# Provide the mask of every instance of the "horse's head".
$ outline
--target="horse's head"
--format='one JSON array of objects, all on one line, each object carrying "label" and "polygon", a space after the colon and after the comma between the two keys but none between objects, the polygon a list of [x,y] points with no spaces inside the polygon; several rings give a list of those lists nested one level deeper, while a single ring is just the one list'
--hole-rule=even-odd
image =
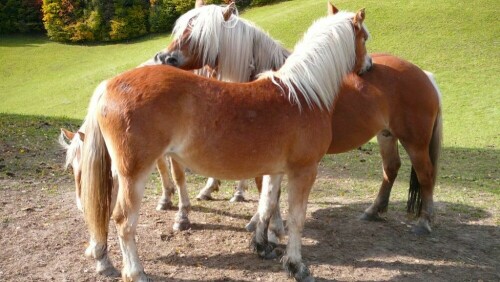
[{"label": "horse's head", "polygon": [[173,31],[173,40],[165,49],[157,53],[154,58],[155,64],[164,64],[173,66],[187,70],[199,69],[206,65],[212,68],[216,68],[218,53],[218,36],[222,27],[225,22],[229,21],[233,14],[237,14],[236,5],[232,3],[224,7],[213,5],[202,6],[194,9],[181,16],[177,21]]},{"label": "horse's head", "polygon": [[[372,61],[371,57],[368,53],[365,45],[370,36],[368,30],[364,24],[365,14],[365,9],[360,9],[354,16],[352,20],[353,27],[355,32],[356,58],[355,65],[353,71],[359,74],[362,74],[367,71],[372,67]],[[339,10],[332,4],[328,1],[328,15],[333,15],[337,14]]]},{"label": "horse's head", "polygon": [[75,185],[76,202],[79,210],[83,211],[81,200],[81,155],[84,137],[84,133],[80,131],[75,133],[65,129],[61,127],[61,134],[59,138],[59,142],[66,151],[66,157],[65,168],[71,166],[73,170]]}]

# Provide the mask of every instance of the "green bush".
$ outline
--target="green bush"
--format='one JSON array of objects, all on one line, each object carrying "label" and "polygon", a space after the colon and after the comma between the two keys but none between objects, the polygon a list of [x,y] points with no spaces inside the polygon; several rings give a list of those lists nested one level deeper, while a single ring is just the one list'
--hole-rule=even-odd
[{"label": "green bush", "polygon": [[180,16],[176,9],[175,3],[171,0],[151,0],[151,5],[150,9],[149,18],[150,32],[158,33],[159,32],[167,32],[171,30],[176,20]]},{"label": "green bush", "polygon": [[43,22],[49,38],[56,41],[69,41],[72,37],[72,30],[73,30],[78,18],[83,11],[79,8],[79,3],[75,1],[73,3],[68,0],[43,0]]},{"label": "green bush", "polygon": [[181,15],[194,8],[195,2],[195,0],[172,0],[175,6],[175,8],[178,14]]},{"label": "green bush", "polygon": [[[110,41],[123,40],[140,36],[150,32],[167,32],[171,30],[177,18],[194,7],[195,0],[71,0],[43,0],[43,22],[48,35],[52,40],[70,42],[95,41]],[[11,17],[13,8],[18,1],[14,0],[6,0],[5,4],[0,4],[0,11],[6,11],[0,14],[1,23],[0,32],[6,26],[11,26],[15,19]],[[251,0],[237,0],[236,3],[239,9],[242,9],[250,4]],[[261,0],[251,2],[257,5],[263,5],[278,0]],[[205,4],[223,4],[223,0],[207,0]],[[21,0],[21,3],[34,2],[42,0]],[[32,18],[31,14],[23,12],[24,18]]]},{"label": "green bush", "polygon": [[7,33],[14,33],[19,32],[23,33],[30,32],[42,32],[44,29],[42,19],[42,0],[2,0],[0,3],[0,34]]},{"label": "green bush", "polygon": [[142,5],[137,1],[125,0],[115,2],[115,14],[112,20],[110,21],[111,25],[111,29],[109,33],[111,40],[120,40],[137,37],[147,33],[146,21],[147,22],[146,14]]}]

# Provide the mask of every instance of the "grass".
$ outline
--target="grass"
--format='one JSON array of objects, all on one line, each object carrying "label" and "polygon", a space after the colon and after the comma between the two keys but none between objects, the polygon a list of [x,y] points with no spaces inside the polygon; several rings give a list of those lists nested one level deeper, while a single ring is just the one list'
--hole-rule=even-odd
[{"label": "grass", "polygon": [[[445,136],[439,183],[436,189],[436,200],[461,204],[455,207],[470,212],[467,202],[486,210],[498,205],[500,198],[499,146],[500,141],[498,96],[500,98],[500,60],[499,41],[500,27],[494,7],[498,6],[496,0],[479,0],[470,3],[447,0],[439,1],[424,0],[418,1],[375,0],[355,1],[338,0],[334,3],[342,9],[351,10],[366,6],[367,16],[366,22],[372,36],[367,48],[372,52],[386,52],[400,56],[435,74],[443,95],[444,130]],[[90,95],[100,81],[140,64],[169,43],[169,34],[147,36],[137,40],[113,44],[75,45],[54,43],[41,36],[1,36],[0,41],[0,160],[0,179],[35,179],[51,173],[57,176],[63,174],[61,163],[62,155],[54,141],[60,126],[76,129],[85,114]],[[369,151],[355,151],[341,155],[325,157],[322,164],[333,176],[320,179],[316,184],[315,197],[330,195],[334,184],[336,196],[372,199],[377,192],[381,174],[381,164],[376,144],[371,143],[363,147]],[[296,0],[246,10],[242,16],[255,22],[290,49],[313,21],[326,13],[325,0]],[[404,202],[409,169],[408,159],[404,157],[399,180],[394,189],[393,199]],[[202,178],[190,178],[201,186]]]}]

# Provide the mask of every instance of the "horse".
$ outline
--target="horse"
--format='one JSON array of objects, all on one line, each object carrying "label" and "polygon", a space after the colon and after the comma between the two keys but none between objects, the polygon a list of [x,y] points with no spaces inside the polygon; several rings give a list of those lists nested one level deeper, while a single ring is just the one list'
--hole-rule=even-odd
[{"label": "horse", "polygon": [[[191,26],[193,18],[197,18],[195,30],[199,37],[203,37],[207,40],[218,39],[210,43],[217,45],[205,49],[203,58],[209,58],[214,61],[205,61],[203,66],[214,65],[215,60],[217,66],[213,69],[213,77],[221,81],[246,82],[254,80],[257,74],[270,69],[278,69],[284,62],[289,55],[289,51],[281,47],[280,43],[274,40],[265,32],[251,23],[238,17],[238,12],[233,2],[226,6],[204,5],[203,1],[199,1],[194,9],[181,16],[176,22],[173,31],[174,39],[180,35],[187,26]],[[206,185],[201,190],[196,197],[199,200],[209,200],[213,199],[211,195],[212,191],[218,191],[221,181],[214,178],[209,178]],[[230,201],[235,202],[245,201],[244,193],[248,186],[246,180],[240,180]],[[159,51],[149,64],[160,64],[164,59]],[[172,194],[164,193],[158,202],[169,201]],[[212,35],[226,34],[224,44],[217,38]],[[171,55],[168,59],[170,65],[176,65],[175,58]],[[226,55],[214,58],[214,50]],[[252,39],[256,44],[247,45]],[[251,58],[253,61],[243,61]],[[244,68],[238,66],[242,64]],[[238,43],[243,41],[245,44]]]},{"label": "horse", "polygon": [[[255,79],[255,74],[271,69],[278,69],[284,62],[290,53],[263,31],[249,22],[239,19],[231,27],[231,33],[226,33],[231,37],[226,39],[229,42],[242,41],[250,39],[254,42],[258,42],[255,47],[249,45],[241,46],[230,46],[241,52],[232,52],[233,56],[218,56],[222,59],[218,61],[217,70],[205,67],[194,70],[196,74],[217,79],[223,81],[246,82]],[[77,205],[81,211],[80,190],[80,162],[85,130],[83,124],[76,133],[62,128],[58,142],[67,150],[66,167],[72,165],[76,186],[76,199]],[[209,19],[215,18],[218,23],[225,23],[230,16],[237,17],[238,13],[233,3],[225,7],[212,5],[206,6],[202,9],[196,9],[180,17],[173,31],[184,29],[187,23],[193,16],[206,19],[204,26],[213,26],[215,23],[208,23]],[[157,167],[162,183],[162,193],[157,205],[156,210],[169,210],[172,206],[172,199],[175,189],[168,172],[169,169],[165,158],[158,158]],[[219,188],[220,180],[210,177],[206,185],[199,193],[196,198],[200,200],[212,200],[211,193]],[[278,211],[271,224],[270,235],[275,242],[284,234],[284,228]],[[189,228],[190,224],[188,216],[180,209],[173,226],[173,230],[185,230]],[[230,201],[245,201],[244,192],[247,188],[246,180],[240,180],[234,195]],[[237,61],[241,58],[248,58],[252,56],[252,67],[247,69],[234,67],[240,63],[246,66],[248,62]],[[157,56],[139,65],[138,67],[161,64]],[[179,191],[180,198],[187,206],[191,205],[186,191]],[[229,53],[223,46],[220,50],[225,54]],[[260,190],[261,179],[257,177],[258,186]],[[197,3],[197,8],[201,7],[203,3]],[[223,19],[218,19],[217,15],[222,15]],[[71,141],[68,146],[65,139]]]},{"label": "horse", "polygon": [[[289,193],[288,244],[282,261],[287,272],[298,281],[309,281],[313,279],[301,256],[301,233],[304,223],[308,197],[316,177],[318,164],[330,145],[332,137],[332,107],[343,79],[348,74],[370,68],[364,43],[368,35],[363,24],[365,17],[364,9],[356,13],[342,12],[317,20],[307,31],[285,63],[279,70],[265,72],[255,81],[247,83],[228,83],[206,78],[169,66],[147,66],[130,70],[103,82],[94,91],[85,120],[85,141],[83,145],[81,167],[81,197],[86,225],[90,233],[91,243],[85,253],[99,261],[107,256],[107,242],[109,219],[115,220],[124,262],[122,273],[123,280],[146,281],[147,277],[139,258],[135,240],[139,211],[146,181],[158,158],[166,155],[170,157],[174,181],[177,186],[185,186],[184,168],[188,167],[203,175],[211,175],[225,179],[246,179],[264,175],[259,207],[259,221],[252,239],[252,245],[259,256],[266,257],[273,252],[275,246],[267,241],[268,222],[277,205],[273,200],[279,192],[282,176],[287,175]],[[113,174],[118,178],[118,192],[113,194]]]},{"label": "horse", "polygon": [[[361,219],[376,221],[382,220],[381,214],[387,211],[391,189],[396,179],[401,163],[397,143],[400,142],[409,155],[412,163],[407,211],[409,214],[413,213],[419,218],[411,231],[417,234],[427,234],[432,231],[430,224],[433,214],[433,190],[436,179],[442,136],[441,95],[432,74],[421,69],[407,61],[389,54],[372,54],[373,66],[371,70],[361,76],[350,74],[344,80],[338,96],[338,102],[333,111],[332,124],[333,138],[328,150],[328,154],[338,154],[358,148],[376,135],[383,163],[383,178],[376,200],[361,214]],[[274,51],[282,61],[274,62],[270,68],[277,68],[285,62],[287,50],[276,42],[272,48],[248,35],[248,31],[233,28],[235,26],[246,26],[247,30],[251,29],[253,25],[235,15],[230,16],[224,8],[215,6],[210,9],[218,10],[218,14],[201,9],[195,9],[183,19],[183,25],[177,27],[173,40],[166,48],[154,56],[157,64],[169,64],[187,70],[207,65],[223,73],[228,73],[240,77],[244,75],[250,81],[253,75],[247,70],[253,68],[255,62],[266,61],[262,54],[271,57]],[[257,213],[246,227],[250,232],[254,230],[258,215]],[[328,14],[334,14],[340,12],[335,6],[328,4]],[[240,46],[253,49],[253,51],[238,52]]]}]

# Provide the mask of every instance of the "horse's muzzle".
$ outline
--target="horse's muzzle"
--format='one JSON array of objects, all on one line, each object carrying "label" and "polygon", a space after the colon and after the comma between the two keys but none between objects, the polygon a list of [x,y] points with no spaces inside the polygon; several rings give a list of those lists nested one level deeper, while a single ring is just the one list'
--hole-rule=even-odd
[{"label": "horse's muzzle", "polygon": [[160,64],[170,65],[176,67],[179,65],[179,62],[177,58],[168,53],[163,52],[159,52],[154,56],[155,63]]}]

